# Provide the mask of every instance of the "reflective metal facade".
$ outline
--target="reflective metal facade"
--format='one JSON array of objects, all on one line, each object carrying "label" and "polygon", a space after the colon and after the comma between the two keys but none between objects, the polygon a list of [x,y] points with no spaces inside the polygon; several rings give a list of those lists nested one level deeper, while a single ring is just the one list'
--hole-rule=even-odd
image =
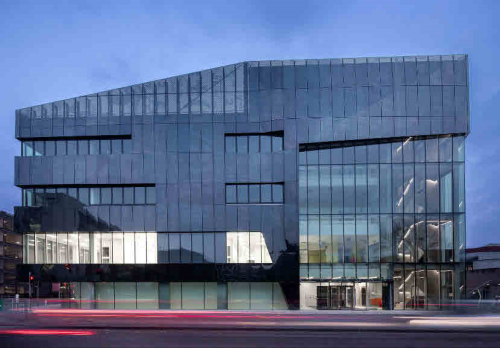
[{"label": "reflective metal facade", "polygon": [[[262,231],[273,264],[116,265],[100,267],[97,274],[91,265],[66,268],[26,264],[19,267],[20,280],[32,269],[39,281],[139,281],[169,281],[171,274],[176,274],[177,281],[263,281],[280,283],[290,309],[299,308],[299,147],[304,144],[329,143],[374,139],[403,139],[413,136],[442,135],[467,135],[470,129],[468,98],[468,72],[467,55],[246,62],[22,109],[16,111],[16,138],[22,141],[57,141],[65,141],[63,156],[51,151],[37,156],[23,156],[15,158],[15,184],[25,189],[64,188],[67,196],[70,188],[102,187],[155,186],[156,204],[86,204],[76,199],[35,206],[15,207],[16,230],[25,233],[71,231],[217,232]],[[237,186],[266,185],[283,186],[283,203],[227,203],[226,184]],[[278,150],[252,151],[249,139],[247,151],[228,151],[226,137],[277,135],[283,136],[283,148]],[[117,140],[131,139],[130,150],[113,153],[69,151],[71,141]],[[210,272],[196,272],[199,267],[210,268]],[[155,271],[143,272],[146,267]]]}]

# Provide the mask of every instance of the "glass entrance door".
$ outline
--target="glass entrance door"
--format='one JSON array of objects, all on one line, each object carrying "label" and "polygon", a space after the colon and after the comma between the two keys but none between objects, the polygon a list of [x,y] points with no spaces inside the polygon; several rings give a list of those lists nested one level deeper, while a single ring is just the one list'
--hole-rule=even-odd
[{"label": "glass entrance door", "polygon": [[331,283],[329,287],[329,309],[352,309],[354,304],[354,299],[353,297],[354,293],[353,288],[353,284],[347,283],[348,284],[342,283]]}]

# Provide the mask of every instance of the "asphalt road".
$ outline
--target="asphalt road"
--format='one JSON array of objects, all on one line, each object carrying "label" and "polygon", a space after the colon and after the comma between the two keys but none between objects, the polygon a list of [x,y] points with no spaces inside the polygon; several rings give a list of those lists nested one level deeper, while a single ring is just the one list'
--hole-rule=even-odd
[{"label": "asphalt road", "polygon": [[68,336],[56,336],[0,335],[0,347],[136,347],[300,347],[430,347],[498,347],[500,340],[500,333],[420,332],[381,332],[349,331],[293,331],[221,330],[125,330],[121,329],[109,330],[94,330],[95,335],[78,337]]},{"label": "asphalt road", "polygon": [[500,316],[496,314],[466,315],[442,312],[379,312],[323,311],[319,312],[293,311],[264,311],[260,312],[240,311],[183,311],[99,310],[43,309],[30,312],[1,312],[0,317],[0,347],[136,347],[298,347],[496,347],[500,347]]}]

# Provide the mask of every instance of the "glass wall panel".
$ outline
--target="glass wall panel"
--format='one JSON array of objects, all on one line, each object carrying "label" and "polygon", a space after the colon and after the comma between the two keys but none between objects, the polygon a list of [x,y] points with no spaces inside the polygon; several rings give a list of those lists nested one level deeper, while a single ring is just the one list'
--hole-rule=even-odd
[{"label": "glass wall panel", "polygon": [[411,262],[411,263],[415,262],[415,229],[414,214],[410,215],[404,215],[404,260],[405,263]]},{"label": "glass wall panel", "polygon": [[215,261],[215,242],[214,233],[204,233],[202,234],[203,238],[203,258],[204,256],[203,262],[212,263],[216,262]]},{"label": "glass wall panel", "polygon": [[320,247],[319,245],[320,253],[320,261],[324,264],[328,264],[332,263],[332,250],[331,217],[330,215],[320,215]]},{"label": "glass wall panel", "polygon": [[439,162],[451,162],[452,160],[452,137],[448,136],[444,137],[440,137],[439,140]]},{"label": "glass wall panel", "polygon": [[309,215],[308,220],[308,263],[320,263],[319,235],[319,215]]},{"label": "glass wall panel", "polygon": [[[36,263],[39,264],[44,264],[45,262],[45,234],[37,234],[35,235],[36,249]],[[55,260],[52,259],[52,256],[51,259],[47,258],[47,263],[55,263]],[[48,251],[47,249],[47,253],[48,255]]]},{"label": "glass wall panel", "polygon": [[[332,214],[343,214],[343,174],[342,165],[332,165],[330,169],[331,169],[331,183],[332,205]],[[300,191],[299,193],[300,197],[304,191]]]},{"label": "glass wall panel", "polygon": [[429,310],[435,310],[439,309],[440,299],[440,273],[439,269],[435,266],[428,266],[427,273],[427,305]]},{"label": "glass wall panel", "polygon": [[236,232],[229,232],[226,234],[227,242],[227,263],[238,263],[238,233]]},{"label": "glass wall panel", "polygon": [[130,232],[125,232],[124,235],[124,263],[129,264],[137,263],[135,261],[135,234]]},{"label": "glass wall panel", "polygon": [[454,163],[453,166],[453,212],[465,212],[465,172],[463,163]]},{"label": "glass wall panel", "polygon": [[425,164],[415,164],[415,199],[414,197],[415,203],[415,213],[425,213],[426,209],[425,205],[426,201],[425,193],[426,183],[426,179]]},{"label": "glass wall panel", "polygon": [[392,174],[391,165],[387,164],[381,164],[380,167],[380,213],[392,213]]},{"label": "glass wall panel", "polygon": [[251,282],[250,285],[250,309],[261,310],[272,310],[273,308],[272,301],[273,303],[273,294],[272,283],[268,282],[269,283],[261,282]]},{"label": "glass wall panel", "polygon": [[68,235],[68,263],[74,264],[78,264],[79,263],[78,242],[78,232],[69,232]]},{"label": "glass wall panel", "polygon": [[218,308],[217,305],[217,294],[217,283],[215,282],[205,282],[205,286],[204,291],[205,289],[204,298],[204,308],[207,309],[211,309],[213,310]]},{"label": "glass wall panel", "polygon": [[358,214],[363,213],[367,213],[368,196],[367,187],[367,166],[358,164],[355,169],[356,171],[356,175],[355,179],[356,185],[356,194],[355,198],[356,206],[356,213]]},{"label": "glass wall panel", "polygon": [[95,285],[95,293],[96,309],[114,309],[115,296],[114,293],[114,282],[108,282],[104,283],[96,282]]},{"label": "glass wall panel", "polygon": [[158,283],[154,282],[136,282],[137,290],[137,309],[158,309],[159,305],[158,298],[159,300],[158,291]]},{"label": "glass wall panel", "polygon": [[439,194],[439,169],[438,164],[426,164],[426,205],[428,213],[438,213],[440,205]]},{"label": "glass wall panel", "polygon": [[368,213],[379,213],[379,194],[380,190],[379,183],[379,164],[369,164],[368,167],[368,179],[367,183],[368,187]]},{"label": "glass wall panel", "polygon": [[443,213],[452,212],[453,205],[452,198],[452,189],[453,191],[452,184],[452,164],[445,163],[441,163],[439,168],[440,172],[439,184],[440,184],[439,190],[440,196],[440,212]]},{"label": "glass wall panel", "polygon": [[80,285],[80,297],[81,299],[80,304],[80,308],[83,309],[93,309],[95,306],[95,300],[96,300],[94,287],[95,289],[94,283],[90,282],[81,282]]},{"label": "glass wall panel", "polygon": [[404,248],[403,215],[393,215],[393,249],[394,261],[399,262],[404,262]]},{"label": "glass wall panel", "polygon": [[443,266],[440,273],[441,277],[440,287],[441,301],[441,305],[448,305],[452,302],[455,297],[454,288],[454,271],[450,268],[445,266],[444,268]]},{"label": "glass wall panel", "polygon": [[405,285],[404,283],[405,294],[404,298],[405,304],[405,309],[416,309],[415,282],[415,266],[406,264],[405,267]]},{"label": "glass wall panel", "polygon": [[[344,214],[353,214],[355,211],[355,177],[354,166],[350,165],[344,165],[343,168],[343,186],[344,208]],[[311,214],[311,211],[308,212]]]},{"label": "glass wall panel", "polygon": [[426,258],[426,252],[427,248],[426,243],[426,234],[425,215],[416,215],[415,226],[415,235],[416,241],[415,252],[416,262],[419,263],[425,262]]},{"label": "glass wall panel", "polygon": [[147,260],[146,253],[146,233],[135,233],[135,263],[140,264],[145,264]]},{"label": "glass wall panel", "polygon": [[454,214],[454,242],[455,262],[464,262],[465,260],[466,231],[465,218],[465,214]]},{"label": "glass wall panel", "polygon": [[438,162],[439,157],[438,154],[438,139],[436,138],[429,138],[431,139],[426,139],[426,147],[425,145],[426,151],[426,161],[429,162]]},{"label": "glass wall panel", "polygon": [[404,293],[405,289],[404,288],[405,283],[404,280],[404,274],[403,267],[400,265],[394,265],[393,277],[394,283],[394,309],[400,309],[398,310],[404,309],[404,302],[405,298]]},{"label": "glass wall panel", "polygon": [[318,166],[308,166],[307,183],[308,210],[308,214],[319,214],[319,170]]},{"label": "glass wall panel", "polygon": [[203,261],[203,234],[201,233],[193,233],[192,236],[192,262],[195,263],[202,263]]},{"label": "glass wall panel", "polygon": [[80,232],[78,233],[79,245],[79,262],[83,264],[87,264],[91,263],[91,261],[90,254],[91,256],[90,242],[89,233],[84,232]]},{"label": "glass wall panel", "polygon": [[414,164],[405,164],[404,167],[404,185],[403,183],[404,189],[403,193],[404,209],[404,213],[414,213],[414,196],[415,198],[414,189],[415,188],[414,181]]},{"label": "glass wall panel", "polygon": [[343,254],[344,245],[343,244],[343,229],[344,231],[343,222],[343,215],[333,215],[332,218],[332,263],[343,263],[344,259]]},{"label": "glass wall panel", "polygon": [[261,233],[259,232],[250,232],[250,243],[249,258],[249,262],[252,263],[261,263],[262,259],[262,252],[261,237]]},{"label": "glass wall panel", "polygon": [[147,241],[147,263],[150,264],[156,264],[157,262],[158,249],[157,242],[157,233],[155,232],[148,232],[146,233]]},{"label": "glass wall panel", "polygon": [[99,264],[102,262],[101,245],[101,233],[97,232],[93,232],[89,234],[90,238],[91,258],[91,262],[94,264]]},{"label": "glass wall panel", "polygon": [[246,310],[250,309],[250,283],[246,282],[227,282],[228,290],[228,309],[233,310]]},{"label": "glass wall panel", "polygon": [[101,236],[102,254],[101,252],[102,258],[102,263],[105,264],[112,263],[112,252],[113,254],[112,245],[112,234],[110,233],[102,233]]},{"label": "glass wall panel", "polygon": [[168,263],[169,261],[169,256],[168,233],[158,233],[157,235],[158,239],[157,243],[158,251],[158,263]]},{"label": "glass wall panel", "polygon": [[352,215],[344,215],[344,262],[348,263],[352,262],[356,262],[356,258],[355,235],[355,217]]},{"label": "glass wall panel", "polygon": [[369,262],[380,262],[380,234],[379,215],[368,215],[368,254]]},{"label": "glass wall panel", "polygon": [[169,284],[169,295],[170,309],[182,309],[182,283],[178,282],[172,282],[170,283]]},{"label": "glass wall panel", "polygon": [[50,234],[47,234],[46,239],[46,263],[50,264],[57,263],[58,263],[57,256],[57,235],[54,233]]},{"label": "glass wall panel", "polygon": [[238,232],[238,263],[249,263],[250,238],[250,236],[248,232]]},{"label": "glass wall panel", "polygon": [[[308,222],[307,215],[299,215],[299,251],[300,263],[308,263],[308,233],[307,228]],[[341,238],[343,238],[343,234],[341,234]]]},{"label": "glass wall panel", "polygon": [[439,262],[441,258],[440,253],[441,248],[440,248],[439,225],[439,215],[428,215],[427,218],[427,262],[431,263],[435,262]]},{"label": "glass wall panel", "polygon": [[205,300],[204,295],[205,290],[204,287],[204,283],[198,282],[182,282],[182,309],[204,309]]},{"label": "glass wall panel", "polygon": [[113,233],[112,234],[113,242],[113,246],[112,250],[113,254],[113,263],[115,264],[119,264],[124,263],[124,240],[123,233],[121,232],[115,232]]},{"label": "glass wall panel", "polygon": [[136,287],[136,282],[114,282],[115,290],[115,309],[137,309],[136,302],[137,298]]},{"label": "glass wall panel", "polygon": [[356,250],[357,248],[356,257],[356,262],[368,262],[368,242],[367,219],[367,215],[356,215]]},{"label": "glass wall panel", "polygon": [[393,213],[403,213],[404,204],[403,199],[404,201],[404,192],[405,190],[403,184],[403,165],[399,164],[393,164],[392,169],[392,180],[393,186],[392,190],[393,194]]},{"label": "glass wall panel", "polygon": [[440,262],[453,262],[454,258],[453,257],[453,220],[451,214],[442,214],[440,218],[440,243],[441,251],[440,249],[441,258]]},{"label": "glass wall panel", "polygon": [[226,252],[230,249],[228,247],[227,249],[226,238],[226,233],[215,233],[215,262],[218,263],[224,263],[229,262]]}]

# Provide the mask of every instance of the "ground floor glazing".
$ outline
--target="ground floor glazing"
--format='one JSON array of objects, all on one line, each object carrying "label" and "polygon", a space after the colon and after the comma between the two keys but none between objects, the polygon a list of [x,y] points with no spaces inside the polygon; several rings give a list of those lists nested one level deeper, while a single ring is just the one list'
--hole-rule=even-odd
[{"label": "ground floor glazing", "polygon": [[275,282],[230,282],[226,283],[208,282],[172,282],[168,283],[150,282],[60,282],[54,283],[42,282],[36,287],[37,297],[53,297],[61,300],[57,301],[70,308],[93,309],[199,309],[214,310],[218,309],[241,310],[271,310],[288,309],[287,303],[280,284]]},{"label": "ground floor glazing", "polygon": [[[370,277],[369,273],[360,277],[334,277],[329,279],[309,277],[309,279],[302,277],[300,285],[300,309],[361,309],[366,310],[375,309],[389,309],[434,310],[446,308],[454,305],[456,300],[462,299],[464,295],[465,269],[462,264],[382,264],[382,277]],[[320,274],[322,265],[316,265]],[[325,265],[331,272],[332,265]]]}]

